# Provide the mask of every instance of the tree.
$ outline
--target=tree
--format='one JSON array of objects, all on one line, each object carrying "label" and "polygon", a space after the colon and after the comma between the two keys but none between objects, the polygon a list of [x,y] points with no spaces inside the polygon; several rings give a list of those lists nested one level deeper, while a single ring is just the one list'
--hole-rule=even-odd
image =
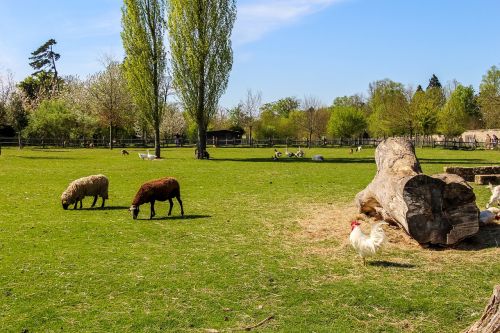
[{"label": "tree", "polygon": [[0,76],[0,124],[6,122],[7,107],[12,95],[15,91],[15,86],[12,72],[7,72],[6,76]]},{"label": "tree", "polygon": [[163,119],[164,104],[168,93],[168,87],[166,74],[166,54],[164,44],[164,38],[166,30],[165,16],[166,10],[166,0],[125,0],[122,9],[122,22],[123,30],[121,35],[125,53],[124,70],[133,100],[145,119],[154,128],[155,150],[155,155],[160,158],[160,126]]},{"label": "tree", "polygon": [[409,108],[408,93],[402,84],[388,79],[372,82],[369,86],[370,93],[369,104],[371,111],[369,118],[369,129],[372,135],[377,136],[387,136],[407,134],[412,135],[414,130],[414,120]]},{"label": "tree", "polygon": [[451,96],[442,109],[439,114],[439,118],[438,131],[447,137],[454,137],[460,135],[465,131],[469,117],[466,108],[467,108],[466,99],[463,98],[465,87],[459,85],[456,90],[452,92]]},{"label": "tree", "polygon": [[361,109],[353,106],[334,106],[331,111],[331,116],[328,125],[328,130],[330,134],[334,137],[345,138],[350,138],[358,136],[362,134],[367,128],[367,124],[365,115]]},{"label": "tree", "polygon": [[106,124],[109,130],[109,147],[113,150],[113,130],[118,126],[125,124],[131,117],[132,104],[121,64],[109,58],[105,59],[105,69],[91,76],[89,80],[89,89],[91,101],[91,107],[93,111],[98,117],[102,123]]},{"label": "tree", "polygon": [[321,128],[319,120],[319,111],[321,107],[321,103],[319,99],[313,96],[306,96],[303,101],[304,115],[304,121],[300,124],[306,129],[308,136],[308,148],[312,147],[311,146],[312,138],[313,134],[317,134],[319,136],[321,133]]},{"label": "tree", "polygon": [[24,108],[22,98],[18,92],[16,92],[11,95],[9,102],[7,106],[7,119],[10,125],[14,128],[17,133],[18,137],[18,144],[20,149],[22,148],[22,144],[21,139],[22,131],[28,124],[28,114]]},{"label": "tree", "polygon": [[182,113],[179,109],[177,105],[172,103],[170,103],[163,106],[167,109],[164,112],[164,117],[161,126],[160,131],[163,137],[172,137],[176,135],[180,135],[184,133],[187,127],[187,123]]},{"label": "tree", "polygon": [[229,73],[232,67],[233,57],[230,38],[236,15],[236,5],[235,0],[215,0],[211,1],[199,0],[170,0],[168,22],[174,84],[178,95],[185,109],[197,123],[198,129],[197,157],[202,160],[206,146],[206,131],[210,118],[217,112],[218,102],[227,86]]},{"label": "tree", "polygon": [[76,126],[76,120],[74,115],[70,111],[68,107],[62,101],[55,99],[51,100],[46,100],[42,101],[36,110],[29,115],[29,124],[26,130],[27,134],[44,139],[55,139],[61,142],[70,138],[73,130]]},{"label": "tree", "polygon": [[436,110],[433,104],[431,99],[429,99],[427,93],[422,89],[417,89],[411,100],[410,105],[411,112],[415,115],[415,129],[417,133],[424,135],[431,135],[435,133],[437,125],[438,119],[438,110]]},{"label": "tree", "polygon": [[288,97],[280,99],[277,101],[264,104],[261,108],[261,112],[269,111],[280,117],[288,118],[289,114],[294,110],[298,110],[300,105],[300,101],[295,97]]},{"label": "tree", "polygon": [[439,80],[435,74],[433,74],[429,81],[429,83],[426,89],[437,88],[442,88],[442,86]]},{"label": "tree", "polygon": [[485,124],[487,128],[500,128],[500,69],[493,65],[483,77],[480,85],[480,89],[478,101],[480,106],[480,110]]},{"label": "tree", "polygon": [[249,136],[248,139],[251,146],[253,143],[253,129],[255,122],[259,115],[262,97],[262,93],[259,91],[254,94],[250,88],[247,92],[246,99],[244,103],[240,103],[242,107],[242,109],[244,116],[244,121],[241,125],[243,127],[247,126],[249,130],[248,132]]},{"label": "tree", "polygon": [[56,67],[56,61],[60,59],[60,54],[54,52],[53,47],[57,43],[54,39],[50,39],[38,48],[38,49],[31,53],[32,56],[28,59],[31,60],[30,65],[35,71],[32,75],[36,76],[41,73],[50,73],[51,79],[51,92],[53,93],[57,90],[59,85],[57,68]]}]

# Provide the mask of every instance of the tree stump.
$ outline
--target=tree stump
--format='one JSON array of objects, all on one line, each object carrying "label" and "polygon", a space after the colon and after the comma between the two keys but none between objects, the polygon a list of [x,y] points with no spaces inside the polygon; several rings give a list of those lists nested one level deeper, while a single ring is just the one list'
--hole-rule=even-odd
[{"label": "tree stump", "polygon": [[381,219],[398,224],[412,237],[421,244],[442,245],[452,245],[467,237],[475,234],[479,229],[479,210],[475,203],[475,196],[472,189],[463,178],[457,175],[449,174],[443,174],[428,176],[423,174],[413,146],[410,141],[400,138],[390,138],[381,142],[376,149],[375,156],[377,167],[376,175],[370,184],[362,191],[357,194],[355,200],[360,212]]},{"label": "tree stump", "polygon": [[493,294],[490,299],[487,305],[481,318],[468,329],[463,333],[493,333],[500,332],[500,285],[498,285],[493,289]]}]

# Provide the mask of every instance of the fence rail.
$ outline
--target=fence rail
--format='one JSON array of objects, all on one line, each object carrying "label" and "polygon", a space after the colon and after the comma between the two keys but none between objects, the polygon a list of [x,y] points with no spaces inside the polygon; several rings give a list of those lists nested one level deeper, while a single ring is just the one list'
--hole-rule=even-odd
[{"label": "fence rail", "polygon": [[[207,146],[212,147],[283,147],[287,146],[292,147],[300,147],[304,148],[311,147],[375,147],[384,139],[380,138],[339,138],[308,141],[309,140],[279,139],[252,140],[251,144],[248,140],[242,139],[219,139],[207,138]],[[95,139],[91,140],[85,139],[70,140],[54,139],[28,138],[21,141],[22,146],[72,148],[90,148],[94,147],[109,148],[109,141],[105,139]],[[484,142],[471,141],[467,142],[460,140],[435,140],[431,138],[424,138],[420,137],[410,139],[416,147],[424,147],[471,150],[478,149],[488,149],[499,148],[499,144],[494,142],[487,144]],[[113,143],[113,147],[118,148],[129,148],[138,147],[142,148],[154,146],[154,141],[150,139],[146,140],[140,139],[116,139]],[[171,139],[165,139],[161,141],[162,147],[173,147],[177,146],[188,147],[194,147],[196,142],[185,140],[177,141],[173,138]],[[0,137],[0,146],[18,146],[19,144],[17,137]]]}]

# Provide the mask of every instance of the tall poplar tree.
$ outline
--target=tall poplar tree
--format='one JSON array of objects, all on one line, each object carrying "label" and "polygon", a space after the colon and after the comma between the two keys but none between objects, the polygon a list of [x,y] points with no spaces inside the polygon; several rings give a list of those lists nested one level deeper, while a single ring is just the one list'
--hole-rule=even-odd
[{"label": "tall poplar tree", "polygon": [[232,67],[233,57],[230,38],[236,15],[236,7],[235,0],[169,0],[168,22],[174,86],[184,108],[197,123],[198,131],[197,157],[202,160],[206,146],[206,132],[209,121],[216,112],[219,100],[227,86],[229,73]]},{"label": "tall poplar tree", "polygon": [[134,102],[145,118],[154,129],[155,147],[155,155],[160,158],[160,126],[162,121],[166,92],[164,88],[166,84],[166,53],[164,45],[164,41],[166,30],[166,0],[125,0],[122,9],[122,23],[123,29],[121,35],[125,52],[124,71]]}]

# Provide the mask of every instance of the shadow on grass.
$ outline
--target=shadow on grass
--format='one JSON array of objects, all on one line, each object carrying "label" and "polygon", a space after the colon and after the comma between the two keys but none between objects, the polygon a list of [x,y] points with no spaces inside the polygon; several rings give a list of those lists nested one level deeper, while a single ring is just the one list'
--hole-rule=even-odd
[{"label": "shadow on grass", "polygon": [[416,266],[412,264],[402,263],[393,262],[385,261],[371,261],[367,264],[371,266],[383,267],[387,267],[404,268],[412,268],[416,267]]},{"label": "shadow on grass", "polygon": [[24,159],[37,160],[73,160],[78,159],[80,160],[85,158],[62,157],[48,156],[19,156],[17,155],[16,157]]},{"label": "shadow on grass", "polygon": [[454,159],[438,158],[434,159],[428,158],[419,158],[419,161],[424,164],[462,164],[483,165],[489,165],[494,164],[493,162],[482,159]]},{"label": "shadow on grass", "polygon": [[490,248],[500,247],[500,224],[491,224],[482,226],[476,234],[464,240],[452,248],[459,250],[470,251],[475,251]]},{"label": "shadow on grass", "polygon": [[270,156],[269,158],[217,158],[211,159],[211,161],[220,162],[261,162],[284,163],[368,163],[372,164],[375,163],[374,158],[327,158],[323,161],[314,161],[310,158],[291,158],[283,157],[277,160],[273,160]]},{"label": "shadow on grass", "polygon": [[187,214],[189,215],[180,216],[174,215],[176,216],[172,216],[154,217],[154,218],[150,220],[149,218],[138,218],[135,220],[142,221],[149,221],[168,220],[191,220],[209,218],[213,217],[210,215]]},{"label": "shadow on grass", "polygon": [[[81,209],[78,208],[77,210],[101,211],[112,210],[128,210],[129,208],[129,206],[106,206],[102,208],[97,206],[92,208],[90,207],[84,207]],[[73,210],[71,207],[70,210]]]}]

